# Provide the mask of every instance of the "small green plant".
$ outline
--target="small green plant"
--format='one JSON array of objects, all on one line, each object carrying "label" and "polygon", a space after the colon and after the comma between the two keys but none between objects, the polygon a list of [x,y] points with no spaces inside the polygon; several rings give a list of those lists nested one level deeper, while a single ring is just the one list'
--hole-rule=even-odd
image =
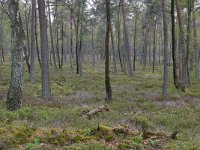
[{"label": "small green plant", "polygon": [[39,145],[41,142],[42,141],[38,138],[34,138],[33,142],[34,140],[34,144]]},{"label": "small green plant", "polygon": [[28,143],[27,145],[27,149],[32,149],[34,146],[34,144],[32,143]]},{"label": "small green plant", "polygon": [[143,139],[142,135],[140,135],[133,138],[133,144],[138,145],[142,143]]}]

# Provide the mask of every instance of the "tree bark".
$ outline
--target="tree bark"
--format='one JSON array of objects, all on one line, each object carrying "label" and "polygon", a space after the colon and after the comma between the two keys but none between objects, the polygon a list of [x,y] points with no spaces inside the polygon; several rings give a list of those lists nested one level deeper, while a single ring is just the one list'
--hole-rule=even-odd
[{"label": "tree bark", "polygon": [[168,27],[167,22],[168,24],[167,16],[166,5],[166,1],[164,0],[162,0],[162,5],[163,19],[163,23],[164,39],[164,71],[163,82],[162,95],[165,96],[166,96],[167,92],[167,88],[168,74]]},{"label": "tree bark", "polygon": [[193,45],[195,52],[195,79],[197,79],[198,81],[199,77],[199,51],[197,37],[197,32],[196,17],[196,12],[193,12],[193,31],[194,29],[193,34],[194,41]]},{"label": "tree bark", "polygon": [[91,36],[92,42],[92,65],[94,68],[95,64],[95,59],[96,51],[94,47],[94,24],[92,20],[92,36],[91,34],[92,38]]},{"label": "tree bark", "polygon": [[180,59],[181,63],[180,61],[181,66],[180,64],[181,67],[178,69],[181,69],[179,74],[180,74],[181,83],[180,84],[183,91],[185,91],[187,80],[187,76],[188,70],[187,61],[185,61],[186,59],[186,51],[185,40],[183,26],[181,15],[180,9],[179,2],[180,1],[176,0],[175,1],[177,12],[177,14],[179,26],[180,41],[179,50],[179,57],[181,57]]},{"label": "tree bark", "polygon": [[110,26],[110,22],[111,24],[110,17],[110,0],[105,0],[106,4],[106,29],[105,44],[105,78],[106,94],[106,100],[111,100],[112,98],[112,92],[110,82],[110,77],[109,73],[110,75],[109,66],[109,42]]},{"label": "tree bark", "polygon": [[128,34],[126,23],[125,11],[124,4],[125,6],[125,1],[123,0],[121,0],[122,9],[123,23],[124,36],[125,48],[126,64],[127,66],[128,74],[131,78],[133,75],[133,74],[131,62],[130,48]]},{"label": "tree bark", "polygon": [[117,47],[119,59],[120,61],[121,71],[124,72],[123,61],[122,62],[121,48],[121,37],[120,33],[121,25],[121,16],[120,12],[121,4],[121,0],[119,3],[118,17],[118,21],[117,24],[118,22],[117,27]]},{"label": "tree bark", "polygon": [[38,0],[39,19],[40,25],[40,30],[41,48],[41,55],[42,73],[42,95],[44,98],[48,98],[51,97],[50,79],[49,78],[49,59],[48,44],[47,27],[47,20],[45,10],[45,1],[43,0]]},{"label": "tree bark", "polygon": [[23,41],[25,36],[24,32],[22,28],[22,24],[20,15],[19,10],[19,5],[18,1],[14,0],[8,0],[8,5],[9,13],[11,24],[13,40],[12,43],[13,43],[12,52],[12,57],[11,76],[10,85],[7,96],[7,109],[11,111],[14,111],[20,108],[21,106],[22,90],[23,70],[23,50],[24,46],[25,46]]},{"label": "tree bark", "polygon": [[175,33],[176,35],[175,24],[175,1],[173,0],[171,0],[171,19],[172,23],[171,21],[172,27],[172,32],[171,30],[172,34],[172,51],[173,67],[173,74],[174,84],[177,89],[179,88],[178,81],[178,75],[177,68],[178,70],[177,65],[177,53],[176,44],[176,40]]},{"label": "tree bark", "polygon": [[111,34],[111,38],[112,48],[112,54],[113,58],[112,56],[113,60],[113,65],[115,75],[117,72],[116,59],[115,45],[114,41],[114,37],[113,33],[112,24],[110,24],[110,28],[111,32],[110,30]]},{"label": "tree bark", "polygon": [[50,36],[51,44],[51,50],[53,57],[54,72],[56,77],[57,77],[58,71],[57,63],[56,62],[55,49],[53,37],[53,33],[51,21],[51,16],[50,11],[51,11],[50,7],[50,3],[49,0],[47,1],[48,5],[48,13],[49,27]]},{"label": "tree bark", "polygon": [[32,6],[31,21],[31,55],[30,60],[31,58],[30,69],[30,82],[34,82],[35,80],[35,51],[36,53],[35,46],[35,17],[36,19],[35,15],[36,13],[35,14],[36,8],[36,0],[32,0]]},{"label": "tree bark", "polygon": [[80,70],[79,65],[79,56],[80,58],[79,53],[79,45],[80,47],[79,43],[80,45],[79,40],[79,35],[80,21],[80,14],[81,6],[79,6],[78,10],[76,26],[76,74],[79,74]]},{"label": "tree bark", "polygon": [[156,54],[156,24],[154,24],[154,28],[153,39],[153,67],[152,72],[154,73],[155,72],[155,68]]},{"label": "tree bark", "polygon": [[134,28],[134,40],[133,51],[134,55],[133,58],[134,56],[133,61],[133,71],[136,71],[136,59],[137,58],[136,54],[137,56],[136,51],[136,44],[137,38],[136,40],[137,36],[137,23],[138,17],[138,13],[135,14]]},{"label": "tree bark", "polygon": [[37,22],[37,11],[35,11],[35,17],[36,15],[35,22],[35,40],[36,48],[37,56],[40,67],[41,70],[41,61],[40,52],[38,44],[38,36],[37,25],[38,27]]},{"label": "tree bark", "polygon": [[[25,57],[24,57],[26,62],[29,74],[30,74],[30,61],[29,63],[30,59],[30,47],[29,32],[29,25],[30,11],[30,7],[27,14],[27,8],[25,8],[25,22],[26,32],[26,36],[27,44],[25,48],[24,46],[24,53]],[[28,1],[26,0],[26,6],[28,3]]]},{"label": "tree bark", "polygon": [[189,59],[190,55],[191,41],[190,43],[191,39],[191,23],[192,19],[191,21],[192,9],[192,5],[193,1],[192,3],[193,0],[187,0],[187,6],[188,12],[187,16],[188,14],[187,23],[187,39],[186,52],[184,56],[184,63],[183,63],[185,67],[184,72],[184,76],[183,80],[184,78],[183,82],[185,87],[186,87],[190,86],[190,82],[189,67]]}]

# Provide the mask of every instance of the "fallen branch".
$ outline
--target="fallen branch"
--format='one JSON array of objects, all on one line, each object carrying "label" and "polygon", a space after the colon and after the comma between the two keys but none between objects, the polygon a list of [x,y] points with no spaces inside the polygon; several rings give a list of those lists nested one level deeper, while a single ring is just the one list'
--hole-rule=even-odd
[{"label": "fallen branch", "polygon": [[54,81],[53,83],[57,84],[59,86],[64,86],[64,84],[63,84],[59,81]]},{"label": "fallen branch", "polygon": [[101,113],[105,111],[109,111],[109,107],[105,105],[103,105],[99,107],[89,111],[90,112],[86,113],[86,115],[90,120],[91,118],[91,117],[98,114],[99,113]]}]

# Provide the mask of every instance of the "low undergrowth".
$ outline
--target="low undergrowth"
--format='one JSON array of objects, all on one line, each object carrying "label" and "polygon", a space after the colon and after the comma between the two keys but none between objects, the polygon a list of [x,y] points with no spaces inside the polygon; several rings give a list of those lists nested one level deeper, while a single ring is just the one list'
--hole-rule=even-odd
[{"label": "low undergrowth", "polygon": [[[10,65],[0,65],[0,149],[65,149],[84,150],[92,149],[90,150],[125,149],[152,149],[181,150],[198,149],[200,146],[200,118],[200,96],[199,92],[200,86],[199,82],[191,79],[192,86],[187,89],[185,93],[175,89],[173,83],[171,72],[168,85],[168,96],[164,98],[161,96],[162,80],[161,67],[157,68],[155,74],[151,73],[151,68],[136,71],[132,79],[118,71],[118,74],[111,73],[111,81],[113,96],[113,100],[106,104],[110,107],[110,111],[98,114],[89,119],[83,113],[96,108],[105,103],[104,70],[101,64],[94,68],[87,64],[83,66],[84,73],[82,78],[76,75],[70,71],[70,66],[64,66],[63,71],[59,71],[57,79],[51,71],[51,82],[53,97],[49,100],[45,100],[40,97],[41,93],[40,70],[37,68],[37,77],[35,83],[28,83],[28,72],[25,70],[23,92],[24,92],[22,108],[15,112],[10,112],[6,110],[6,94],[9,86],[10,70]],[[176,131],[178,132],[176,139],[169,138],[171,134]]]}]

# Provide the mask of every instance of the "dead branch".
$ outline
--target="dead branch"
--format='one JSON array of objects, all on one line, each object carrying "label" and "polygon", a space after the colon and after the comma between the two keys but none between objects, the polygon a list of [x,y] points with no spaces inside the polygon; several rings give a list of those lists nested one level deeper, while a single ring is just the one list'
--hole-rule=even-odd
[{"label": "dead branch", "polygon": [[105,111],[109,111],[109,107],[105,105],[103,105],[99,107],[89,111],[90,112],[86,113],[86,115],[90,120],[92,116],[96,115]]}]

